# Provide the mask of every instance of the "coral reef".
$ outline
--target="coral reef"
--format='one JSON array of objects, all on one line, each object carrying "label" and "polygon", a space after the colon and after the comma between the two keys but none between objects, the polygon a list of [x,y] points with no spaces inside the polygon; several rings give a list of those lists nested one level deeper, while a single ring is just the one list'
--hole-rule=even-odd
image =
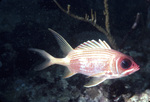
[{"label": "coral reef", "polygon": [[[70,44],[74,48],[81,43],[85,41],[94,39],[97,40],[100,38],[105,40],[107,39],[105,35],[97,31],[94,27],[90,25],[85,22],[81,22],[77,20],[72,18],[60,11],[60,10],[52,0],[31,0],[33,1],[26,0],[22,1],[18,0],[0,0],[0,69],[0,102],[150,102],[150,54],[150,39],[149,30],[146,30],[150,22],[146,18],[150,16],[150,12],[148,8],[149,4],[143,0],[122,0],[116,1],[112,0],[108,0],[109,8],[109,22],[111,30],[111,34],[115,39],[118,45],[122,40],[124,35],[128,32],[132,25],[135,19],[136,12],[141,12],[144,20],[144,24],[148,23],[143,30],[143,25],[139,23],[139,24],[133,33],[129,35],[127,41],[126,39],[126,44],[123,48],[123,52],[132,56],[139,65],[141,69],[137,72],[132,75],[123,78],[112,80],[107,80],[101,84],[95,87],[89,88],[84,88],[83,85],[89,80],[84,76],[79,74],[67,79],[62,78],[64,71],[64,67],[56,65],[41,71],[34,71],[33,69],[36,65],[44,60],[40,57],[27,50],[30,48],[36,48],[43,49],[55,56],[60,57],[64,56],[54,38],[47,29],[49,27],[59,32]],[[104,7],[103,6],[103,0],[99,0],[93,1],[89,0],[81,1],[71,0],[73,1],[57,0],[65,8],[69,3],[72,7],[68,8],[68,12],[75,12],[76,15],[80,15],[84,14],[83,12],[90,14],[91,12],[91,8],[93,8],[92,15],[97,18],[97,23],[105,28],[105,17],[103,14]],[[94,12],[94,11],[96,11],[96,17]],[[94,21],[94,18],[91,19]]]}]

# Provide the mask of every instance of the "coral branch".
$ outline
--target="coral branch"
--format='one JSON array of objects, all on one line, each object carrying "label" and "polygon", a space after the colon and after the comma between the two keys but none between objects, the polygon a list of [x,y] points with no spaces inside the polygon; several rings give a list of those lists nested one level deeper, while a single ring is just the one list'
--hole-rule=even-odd
[{"label": "coral branch", "polygon": [[129,35],[132,34],[135,29],[136,29],[140,19],[141,18],[141,14],[139,13],[137,13],[135,21],[132,26],[130,30],[124,37],[122,41],[122,43],[121,43],[119,48],[123,48]]},{"label": "coral branch", "polygon": [[132,29],[135,29],[137,26],[139,22],[140,16],[142,14],[138,13],[137,13],[135,21],[133,25],[132,24]]},{"label": "coral branch", "polygon": [[105,9],[104,13],[105,17],[105,24],[106,30],[110,35],[110,31],[109,27],[110,29],[109,24],[109,16],[108,7],[107,0],[104,0],[104,5]]},{"label": "coral branch", "polygon": [[96,14],[95,10],[93,14],[93,10],[91,8],[91,19],[88,14],[85,14],[85,17],[81,17],[77,15],[72,14],[70,11],[70,5],[67,6],[67,10],[66,10],[62,7],[61,6],[56,0],[53,1],[57,4],[56,5],[60,8],[60,10],[72,17],[78,20],[79,20],[90,23],[92,25],[96,28],[99,29],[97,30],[105,34],[109,42],[114,49],[117,49],[117,45],[116,45],[115,41],[110,32],[109,25],[109,16],[108,7],[107,0],[104,0],[104,4],[105,10],[104,15],[105,13],[105,24],[106,30],[100,26],[96,23],[97,19],[96,18]]}]

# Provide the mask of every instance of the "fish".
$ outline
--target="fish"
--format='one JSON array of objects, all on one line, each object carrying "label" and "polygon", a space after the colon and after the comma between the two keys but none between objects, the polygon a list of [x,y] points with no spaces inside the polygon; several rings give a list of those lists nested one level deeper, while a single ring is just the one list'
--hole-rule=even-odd
[{"label": "fish", "polygon": [[87,76],[91,78],[91,79],[88,83],[83,86],[86,87],[93,87],[98,85],[108,79],[112,79],[124,77],[129,75],[139,70],[140,68],[133,59],[133,58],[118,51],[113,49],[108,45],[106,41],[103,40],[103,41],[99,39],[98,41],[94,40],[89,40],[81,44],[74,49],[70,46],[68,42],[59,34],[55,31],[50,28],[47,29],[53,34],[57,41],[60,46],[61,50],[66,54],[66,57],[62,58],[56,58],[51,55],[47,52],[43,50],[34,48],[30,48],[29,50],[36,52],[45,58],[45,61],[39,65],[34,69],[37,71],[42,70],[52,65],[56,64],[60,65],[65,66],[67,67],[65,72],[64,78],[68,78],[73,76],[76,74],[82,74]]}]

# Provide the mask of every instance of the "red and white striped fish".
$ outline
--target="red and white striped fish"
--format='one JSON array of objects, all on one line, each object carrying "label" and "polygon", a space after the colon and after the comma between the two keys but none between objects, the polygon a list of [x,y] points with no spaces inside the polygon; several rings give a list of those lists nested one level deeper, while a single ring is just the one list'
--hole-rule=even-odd
[{"label": "red and white striped fish", "polygon": [[49,31],[51,31],[57,40],[61,48],[67,55],[65,58],[55,58],[43,50],[31,48],[30,50],[37,52],[43,56],[45,57],[46,61],[37,67],[36,70],[39,70],[44,69],[54,64],[57,64],[65,66],[69,69],[68,73],[66,73],[65,78],[67,78],[79,73],[86,75],[93,78],[89,83],[84,86],[86,87],[90,87],[95,86],[101,83],[107,79],[111,79],[123,77],[131,74],[139,70],[140,69],[138,65],[135,63],[131,57],[124,54],[115,50],[111,49],[109,45],[104,41],[101,41],[99,38],[99,42],[93,40],[85,42],[74,49],[71,47],[63,37],[53,30],[49,28]]}]

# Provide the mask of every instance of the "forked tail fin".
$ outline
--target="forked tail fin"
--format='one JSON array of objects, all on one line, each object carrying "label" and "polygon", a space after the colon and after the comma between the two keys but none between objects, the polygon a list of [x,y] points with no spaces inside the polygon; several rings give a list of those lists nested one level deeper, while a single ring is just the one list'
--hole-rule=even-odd
[{"label": "forked tail fin", "polygon": [[29,50],[36,52],[41,55],[41,56],[45,58],[45,61],[39,65],[35,67],[35,69],[36,71],[45,69],[46,68],[54,64],[55,64],[55,58],[45,51],[40,49],[30,48]]}]

